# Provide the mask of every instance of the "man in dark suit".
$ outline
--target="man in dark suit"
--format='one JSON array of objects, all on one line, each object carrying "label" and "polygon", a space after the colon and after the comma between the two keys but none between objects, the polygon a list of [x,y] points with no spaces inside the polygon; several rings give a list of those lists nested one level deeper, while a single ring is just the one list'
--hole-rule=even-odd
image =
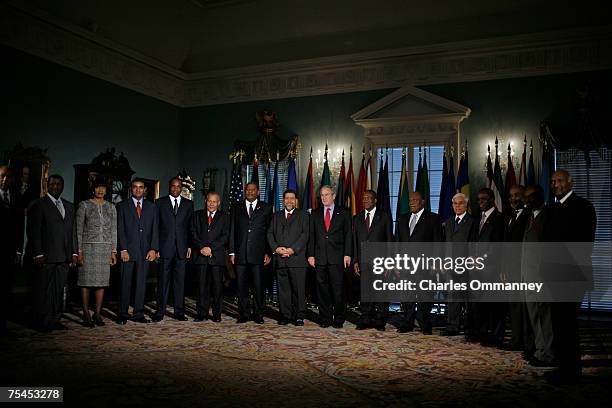
[{"label": "man in dark suit", "polygon": [[[463,252],[459,247],[459,243],[467,243],[473,239],[474,218],[467,211],[469,200],[463,193],[456,193],[452,199],[452,204],[454,215],[448,218],[443,224],[443,233],[445,242],[454,243],[454,249]],[[470,307],[466,302],[465,293],[458,293],[450,290],[447,307],[448,314],[446,327],[440,334],[444,336],[454,336],[459,334],[462,313],[464,313],[465,319],[465,328],[466,336],[469,336],[472,329],[469,319]],[[463,274],[453,274],[449,276],[455,281],[464,283],[469,281],[467,271]],[[468,248],[466,244],[465,253],[452,253],[453,256],[466,256]]]},{"label": "man in dark suit", "polygon": [[[268,265],[271,259],[268,253],[266,237],[272,214],[272,206],[267,203],[258,200],[259,192],[257,184],[250,182],[245,187],[245,201],[241,204],[234,207],[231,215],[230,238],[229,245],[230,261],[235,267],[237,277],[238,305],[239,316],[236,323],[244,323],[251,319],[258,324],[264,324],[263,316],[265,307],[264,298],[265,293],[264,282],[264,265]],[[249,316],[249,301],[251,288],[253,292],[253,314]]]},{"label": "man in dark suit", "polygon": [[[372,273],[372,270],[363,270],[361,261],[362,251],[362,243],[367,242],[391,242],[393,239],[393,221],[388,213],[377,211],[376,205],[377,201],[377,195],[375,191],[371,190],[366,190],[363,195],[363,201],[364,211],[360,212],[353,220],[353,227],[354,237],[353,241],[354,267],[355,273],[359,276],[363,273]],[[360,320],[356,326],[356,330],[363,330],[373,327],[380,331],[384,331],[385,329],[389,306],[387,302],[366,302],[360,301],[360,308],[361,315]]]},{"label": "man in dark suit", "polygon": [[[596,215],[593,205],[587,200],[577,195],[573,190],[573,180],[570,174],[564,170],[558,170],[552,175],[551,186],[557,202],[552,206],[550,221],[547,228],[547,241],[564,242],[591,243],[595,241]],[[555,353],[559,363],[559,370],[553,373],[551,380],[564,383],[573,382],[579,379],[581,375],[581,356],[580,352],[578,318],[581,304],[578,300],[577,302],[556,302],[552,304],[552,317],[554,344]],[[584,276],[587,284],[592,284],[592,272],[588,270],[580,273],[588,273],[590,276]],[[584,290],[590,289],[585,286]]]},{"label": "man in dark suit", "polygon": [[230,220],[228,215],[218,209],[221,203],[220,194],[214,191],[209,191],[206,197],[206,209],[196,211],[193,216],[191,224],[192,260],[196,268],[199,279],[199,287],[197,305],[197,315],[193,321],[203,321],[209,318],[208,312],[212,292],[212,321],[221,322],[223,295],[223,269],[226,265],[226,256],[225,249],[229,238]]},{"label": "man in dark suit", "polygon": [[128,310],[130,302],[132,277],[135,273],[135,285],[134,308],[132,318],[134,322],[145,323],[151,322],[144,316],[144,305],[146,286],[146,281],[150,262],[156,261],[159,247],[159,228],[157,207],[152,203],[144,199],[145,187],[144,182],[139,179],[134,179],[131,184],[132,197],[122,202],[117,206],[118,246],[121,257],[119,305],[117,324],[126,324],[128,317]]},{"label": "man in dark suit", "polygon": [[[524,351],[523,356],[531,365],[539,367],[550,367],[555,365],[556,361],[553,348],[553,331],[551,313],[551,303],[528,298],[526,304],[527,314],[524,333]],[[545,204],[544,189],[538,185],[533,185],[526,188],[525,192],[526,206],[529,213],[529,217],[523,238],[523,249],[521,271],[523,281],[527,282],[534,281],[533,277],[537,276],[541,261],[539,252],[537,247],[531,245],[535,242],[542,242],[545,238],[544,234],[550,214],[550,209]]]},{"label": "man in dark suit", "polygon": [[280,318],[279,325],[285,325],[292,323],[297,326],[303,326],[306,313],[306,297],[305,293],[306,283],[306,252],[309,235],[309,213],[295,208],[297,203],[297,194],[293,189],[288,189],[283,194],[284,210],[274,214],[267,235],[269,244],[272,251],[277,274]]},{"label": "man in dark suit", "polygon": [[22,254],[23,230],[22,218],[24,213],[18,202],[16,192],[12,187],[12,177],[9,167],[2,165],[0,168],[0,224],[3,230],[0,234],[0,295],[2,299],[0,306],[0,335],[6,334],[6,320],[10,313],[12,305],[12,283],[16,267],[20,264]]},{"label": "man in dark suit", "polygon": [[47,189],[47,195],[32,202],[28,210],[27,236],[28,240],[26,253],[33,258],[35,268],[34,279],[34,289],[36,322],[41,330],[46,331],[57,329],[61,330],[66,328],[59,322],[62,312],[64,288],[68,273],[69,267],[75,267],[77,260],[75,237],[75,213],[73,204],[61,197],[64,187],[64,179],[58,175],[53,175],[48,178]]},{"label": "man in dark suit", "polygon": [[[503,242],[504,236],[504,220],[503,215],[494,207],[495,197],[494,192],[489,188],[481,188],[477,194],[479,209],[480,210],[479,223],[474,223],[474,230],[475,241],[478,242],[478,251],[486,253],[490,247],[486,243],[497,242]],[[473,305],[475,329],[475,338],[468,338],[468,341],[474,340],[479,341],[484,345],[489,346],[499,346],[502,344],[505,324],[505,305],[501,303],[475,302]],[[501,281],[501,262],[498,256],[489,256],[491,268],[488,269],[494,271],[499,271],[499,275],[494,277],[490,276],[486,279],[495,282]]]},{"label": "man in dark suit", "polygon": [[[530,210],[525,208],[525,190],[523,186],[515,185],[510,187],[508,200],[509,198],[510,209],[506,217],[505,221],[504,242],[522,242],[530,215]],[[516,298],[506,305],[510,316],[511,332],[511,338],[509,344],[504,348],[509,350],[516,351],[524,350],[524,339],[526,335],[525,328],[527,310],[523,298]],[[521,258],[514,254],[510,257],[505,257],[503,267],[506,272],[503,278],[512,282],[520,282],[520,278]],[[506,325],[502,324],[499,330],[504,330]]]},{"label": "man in dark suit", "polygon": [[165,315],[171,280],[173,284],[174,294],[174,319],[181,321],[186,321],[184,310],[185,261],[191,257],[190,234],[190,227],[193,210],[193,202],[181,196],[182,181],[176,177],[169,180],[169,195],[161,198],[156,202],[159,220],[159,255],[161,263],[159,271],[157,290],[157,309],[152,319],[156,322],[161,321]]},{"label": "man in dark suit", "polygon": [[344,269],[350,267],[352,251],[352,228],[351,215],[347,209],[334,205],[336,194],[330,186],[323,186],[319,189],[322,206],[312,211],[310,219],[310,228],[308,250],[308,264],[316,270],[317,290],[319,304],[320,326],[325,328],[331,325],[335,328],[342,328],[345,320],[346,301],[343,287]]},{"label": "man in dark suit", "polygon": [[[401,242],[442,242],[441,224],[437,214],[424,209],[425,202],[420,193],[417,191],[410,194],[409,203],[411,213],[402,215],[398,219],[397,228],[396,241]],[[432,303],[426,299],[417,303],[413,302],[406,302],[402,304],[403,310],[403,318],[398,328],[398,333],[407,333],[414,329],[415,317],[419,323],[423,334],[432,335],[432,327],[430,315]]]}]

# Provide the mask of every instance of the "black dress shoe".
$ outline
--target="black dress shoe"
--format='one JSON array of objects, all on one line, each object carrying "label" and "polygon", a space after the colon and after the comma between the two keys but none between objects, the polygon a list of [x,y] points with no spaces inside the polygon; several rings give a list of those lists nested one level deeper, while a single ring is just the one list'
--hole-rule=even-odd
[{"label": "black dress shoe", "polygon": [[99,314],[94,314],[92,318],[94,324],[101,327],[101,326],[105,326],[105,323]]},{"label": "black dress shoe", "polygon": [[424,329],[423,331],[422,329],[422,334],[425,335],[432,335],[432,329]]},{"label": "black dress shoe", "polygon": [[148,324],[146,323],[151,323],[151,320],[150,320],[143,316],[144,317],[141,317],[136,319],[132,319],[132,321],[139,323]]},{"label": "black dress shoe", "polygon": [[385,325],[378,325],[375,327],[377,331],[386,331],[386,329]]},{"label": "black dress shoe", "polygon": [[116,323],[120,325],[125,325],[127,322],[127,318],[123,317],[119,317],[116,319]]},{"label": "black dress shoe", "polygon": [[415,329],[413,328],[415,327],[406,325],[402,325],[398,327],[397,332],[400,333],[406,333],[411,332]]},{"label": "black dress shoe", "polygon": [[302,319],[295,319],[297,320],[293,321],[293,325],[296,326],[304,326],[304,320]]},{"label": "black dress shoe", "polygon": [[264,319],[261,317],[255,317],[253,320],[254,323],[259,324],[264,324]]},{"label": "black dress shoe", "polygon": [[211,320],[214,322],[221,322],[222,320],[220,316],[213,316]]},{"label": "black dress shoe", "polygon": [[365,330],[369,328],[370,326],[368,324],[362,323],[360,323],[356,325],[356,330]]},{"label": "black dress shoe", "polygon": [[154,316],[153,314],[152,321],[154,322],[158,322],[162,321],[164,316],[163,315],[159,315],[155,314]]},{"label": "black dress shoe", "polygon": [[92,320],[91,316],[88,314],[87,314],[83,316],[83,326],[91,328],[94,328],[95,326],[94,322]]},{"label": "black dress shoe", "polygon": [[330,323],[326,322],[321,322],[323,323],[319,323],[319,327],[323,328],[327,328],[330,327]]},{"label": "black dress shoe", "polygon": [[345,323],[341,322],[334,322],[332,325],[333,328],[341,329],[343,328],[343,324]]},{"label": "black dress shoe", "polygon": [[248,319],[244,317],[239,317],[236,321],[237,324],[240,324],[248,322]]},{"label": "black dress shoe", "polygon": [[194,318],[193,321],[196,322],[201,322],[205,320],[206,320],[206,318],[198,316]]},{"label": "black dress shoe", "polygon": [[440,334],[442,336],[455,336],[459,335],[459,331],[457,330],[455,330],[443,329]]},{"label": "black dress shoe", "polygon": [[175,316],[175,320],[182,321],[188,321],[188,318],[186,316],[182,315],[180,316]]},{"label": "black dress shoe", "polygon": [[278,325],[288,325],[289,323],[289,319],[283,318],[282,318],[278,321]]}]

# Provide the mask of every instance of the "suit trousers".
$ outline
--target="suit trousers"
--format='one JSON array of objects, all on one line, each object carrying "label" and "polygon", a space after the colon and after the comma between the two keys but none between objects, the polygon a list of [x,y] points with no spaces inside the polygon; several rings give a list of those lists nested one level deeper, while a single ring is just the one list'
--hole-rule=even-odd
[{"label": "suit trousers", "polygon": [[69,269],[68,264],[64,263],[51,263],[49,264],[44,264],[42,268],[34,267],[34,282],[35,310],[36,320],[42,327],[49,327],[60,320],[62,312],[64,296],[64,287],[66,283]]},{"label": "suit trousers", "polygon": [[533,352],[535,357],[541,361],[552,362],[555,357],[553,347],[553,331],[551,313],[551,304],[544,302],[527,302],[526,305],[529,317],[530,324],[533,329],[533,334],[535,346]]},{"label": "suit trousers", "polygon": [[385,325],[387,320],[389,304],[385,302],[360,302],[359,306],[361,314],[360,318],[360,322],[362,325],[379,327]]},{"label": "suit trousers", "polygon": [[144,317],[144,306],[146,287],[146,283],[149,267],[149,261],[143,260],[125,262],[121,264],[120,273],[119,309],[118,317],[128,318],[128,309],[130,304],[132,281],[133,275],[135,275],[135,282],[133,319],[138,319]]},{"label": "suit trousers", "polygon": [[300,319],[304,319],[306,314],[306,267],[300,267],[296,268],[276,268],[278,285],[279,310],[283,318],[291,320]]},{"label": "suit trousers", "polygon": [[210,301],[212,296],[212,313],[214,317],[220,317],[222,312],[223,292],[223,270],[221,266],[206,264],[198,264],[196,266],[197,274],[199,278],[199,287],[197,305],[197,314],[199,318],[205,318],[208,314],[209,308],[211,303]]},{"label": "suit trousers", "polygon": [[249,307],[250,293],[252,290],[253,300],[252,316],[254,319],[263,318],[265,304],[264,303],[265,288],[264,281],[264,269],[263,264],[237,264],[235,267],[237,278],[238,304],[238,310],[240,317],[247,319],[249,317]]},{"label": "suit trousers", "polygon": [[340,324],[344,324],[345,318],[346,303],[343,286],[344,276],[344,266],[341,264],[326,264],[324,265],[316,265],[317,290],[318,296],[320,316],[322,323],[328,324],[332,322]]},{"label": "suit trousers", "polygon": [[178,258],[176,253],[172,258],[160,258],[159,274],[157,284],[157,305],[156,316],[163,317],[166,311],[169,292],[172,278],[172,282],[174,299],[174,313],[175,317],[179,317],[184,316],[184,295],[185,273],[185,268],[186,260]]},{"label": "suit trousers", "polygon": [[559,364],[559,370],[565,374],[572,375],[581,375],[581,357],[579,339],[579,330],[578,319],[580,308],[580,302],[558,302],[551,304],[552,323],[553,331],[553,340],[554,352]]},{"label": "suit trousers", "polygon": [[403,313],[403,321],[400,325],[411,331],[414,327],[415,317],[418,322],[420,327],[423,332],[431,332],[432,328],[431,318],[430,315],[432,307],[432,303],[419,301],[418,303],[412,302],[402,303]]}]

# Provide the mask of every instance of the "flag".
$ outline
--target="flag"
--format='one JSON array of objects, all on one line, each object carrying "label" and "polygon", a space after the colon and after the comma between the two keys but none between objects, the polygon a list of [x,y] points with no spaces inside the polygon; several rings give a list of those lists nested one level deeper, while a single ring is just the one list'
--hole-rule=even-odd
[{"label": "flag", "polygon": [[[282,205],[280,197],[279,199],[280,193],[280,185],[278,172],[279,170],[279,160],[277,154],[277,160],[275,164],[274,171],[274,176],[269,197],[270,201],[269,201],[273,206],[274,212],[278,212],[282,210]],[[270,162],[270,168],[272,167]]]},{"label": "flag", "polygon": [[410,191],[407,171],[406,160],[406,150],[405,146],[402,150],[402,162],[400,178],[400,183],[398,193],[398,198],[396,212],[396,219],[401,215],[410,213],[409,201],[409,197]]},{"label": "flag", "polygon": [[365,184],[365,190],[371,190],[373,187],[372,182],[373,178],[372,165],[371,160],[372,162],[372,146],[370,145],[369,157],[365,169],[365,177],[366,175]]},{"label": "flag", "polygon": [[353,167],[352,152],[352,147],[351,145],[349,164],[348,168],[345,182],[344,193],[345,197],[343,205],[351,211],[352,216],[355,216],[357,213],[357,209],[355,193],[355,187]]},{"label": "flag", "polygon": [[469,200],[470,196],[470,189],[468,157],[467,140],[465,147],[461,157],[458,171],[457,176],[456,191],[463,193]]},{"label": "flag", "polygon": [[444,221],[448,218],[453,214],[452,203],[452,197],[454,194],[454,174],[451,178],[448,167],[447,162],[446,152],[444,152],[443,158],[443,162],[442,179],[439,199],[438,212],[441,220]]},{"label": "flag", "polygon": [[494,169],[494,175],[495,185],[499,194],[499,200],[496,195],[496,204],[500,205],[497,207],[498,211],[503,212],[503,205],[505,198],[503,181],[501,172],[501,168],[499,158],[500,156],[498,152],[498,144],[496,139],[496,151]]},{"label": "flag", "polygon": [[229,197],[229,210],[231,213],[233,206],[242,204],[243,196],[243,186],[241,170],[241,164],[234,162],[232,170],[232,175],[230,180]]},{"label": "flag", "polygon": [[290,157],[289,162],[288,168],[287,183],[287,189],[291,189],[295,191],[296,191],[296,198],[298,195],[298,186],[295,161],[293,157]]},{"label": "flag", "polygon": [[362,199],[363,201],[363,195],[366,189],[366,170],[365,165],[366,167],[365,152],[365,145],[362,151],[362,158],[355,195],[355,199],[357,207],[357,212],[360,212],[364,210],[363,204]]},{"label": "flag", "polygon": [[430,196],[430,188],[428,175],[427,156],[426,146],[424,149],[423,162],[421,167],[421,156],[419,151],[419,167],[417,175],[417,186],[415,190],[419,192],[421,196],[424,200],[424,207],[427,211],[431,211]]},{"label": "flag", "polygon": [[329,185],[327,186],[331,185],[331,180],[330,171],[327,159],[328,148],[327,143],[325,147],[324,163],[324,167],[323,172],[321,178],[320,186]]},{"label": "flag", "polygon": [[508,166],[504,186],[505,184],[505,190],[504,192],[506,203],[508,203],[510,192],[510,188],[517,184],[516,176],[512,159],[511,148],[510,144],[508,144],[508,148],[507,159]]},{"label": "flag", "polygon": [[551,185],[550,181],[554,168],[553,169],[554,164],[553,149],[551,145],[548,141],[550,137],[548,128],[546,124],[542,124],[540,128],[541,136],[541,141],[543,139],[541,168],[539,180],[539,185],[543,188],[544,194],[545,202],[552,205],[554,202],[554,197],[551,193]]},{"label": "flag", "polygon": [[[488,146],[487,169],[487,176],[489,184],[489,188],[493,191],[494,195],[494,204],[498,211],[502,211],[503,206],[502,203],[502,197],[500,193],[500,188],[498,182],[496,173],[499,166],[499,161],[496,156],[495,163],[495,170],[492,163],[491,158],[490,145]],[[501,178],[501,172],[500,175]]]},{"label": "flag", "polygon": [[255,183],[258,187],[259,189],[259,179],[258,162],[257,155],[255,155],[252,165],[252,171],[250,183]]},{"label": "flag", "polygon": [[527,145],[526,136],[525,134],[523,146],[524,146],[523,152],[521,157],[521,161],[519,173],[518,184],[525,187],[527,186],[526,164],[526,151]]},{"label": "flag", "polygon": [[344,193],[345,177],[346,179],[345,172],[344,151],[343,149],[342,154],[341,163],[337,187],[336,200],[336,205],[340,206],[344,206]]},{"label": "flag", "polygon": [[530,153],[528,166],[527,175],[527,185],[534,185],[535,183],[535,168],[533,158],[533,143],[531,140],[530,145]]},{"label": "flag", "polygon": [[449,172],[448,177],[447,188],[450,193],[449,195],[451,200],[450,199],[451,211],[452,209],[452,197],[455,195],[456,191],[455,177],[454,164],[454,160],[453,151],[451,148],[451,154],[449,158]]},{"label": "flag", "polygon": [[273,203],[272,188],[272,162],[268,162],[267,169],[265,179],[265,191],[260,191],[260,199],[265,202],[272,204]]},{"label": "flag", "polygon": [[302,208],[305,210],[311,210],[316,208],[316,204],[314,188],[314,184],[312,164],[312,148],[311,146],[310,158],[306,177],[304,185],[304,190],[302,202]]},{"label": "flag", "polygon": [[390,214],[389,180],[388,179],[388,155],[383,167],[383,158],[381,153],[381,159],[379,175],[378,179],[377,196],[377,210]]}]

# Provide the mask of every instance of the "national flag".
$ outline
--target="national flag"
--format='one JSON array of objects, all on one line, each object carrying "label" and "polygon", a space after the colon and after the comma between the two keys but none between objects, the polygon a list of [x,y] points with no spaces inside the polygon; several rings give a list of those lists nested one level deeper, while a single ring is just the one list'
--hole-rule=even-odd
[{"label": "national flag", "polygon": [[423,162],[421,167],[421,159],[420,148],[419,151],[419,167],[417,177],[417,186],[415,190],[419,192],[424,201],[424,207],[427,211],[431,211],[430,196],[430,189],[428,173],[427,156],[427,152],[426,147],[424,147]]},{"label": "national flag", "polygon": [[344,151],[343,149],[342,154],[341,163],[337,187],[336,200],[336,205],[340,206],[344,206],[344,195],[345,179],[346,177],[345,172]]},{"label": "national flag", "polygon": [[464,149],[460,159],[459,170],[458,168],[456,187],[456,191],[463,193],[466,197],[470,198],[470,192],[469,169],[468,155],[467,140]]},{"label": "national flag", "polygon": [[352,145],[350,151],[350,156],[345,183],[344,192],[345,197],[343,205],[350,210],[354,217],[357,213],[357,209],[355,193],[355,187],[353,167],[352,152]]},{"label": "national flag", "polygon": [[391,213],[390,208],[389,185],[388,172],[388,153],[383,167],[383,158],[381,153],[381,159],[377,191],[377,211],[385,212],[389,214]]},{"label": "national flag", "polygon": [[265,189],[260,191],[260,199],[265,202],[269,203],[273,203],[272,188],[273,188],[272,183],[272,162],[269,162],[265,168],[267,167],[267,171],[265,173]]},{"label": "national flag", "polygon": [[231,213],[233,206],[242,204],[243,196],[243,186],[241,170],[241,165],[234,160],[232,171],[232,175],[230,180],[229,197],[229,210]]},{"label": "national flag", "polygon": [[453,214],[452,205],[452,197],[454,194],[454,175],[452,178],[452,186],[451,183],[451,179],[449,175],[449,170],[447,162],[446,151],[444,151],[443,158],[443,166],[441,186],[439,198],[438,213],[442,222],[448,218]]},{"label": "national flag", "polygon": [[518,184],[524,187],[528,186],[527,185],[527,178],[526,171],[527,173],[526,158],[526,154],[527,144],[526,135],[525,134],[524,139],[523,148],[524,146],[523,152],[521,157],[521,161],[519,173]]},{"label": "national flag", "polygon": [[357,208],[357,212],[359,213],[364,210],[363,203],[363,195],[366,189],[366,172],[365,165],[366,167],[365,152],[365,145],[362,150],[362,159],[360,167],[355,197],[356,204]]},{"label": "national flag", "polygon": [[312,146],[311,148],[308,169],[304,185],[303,197],[302,202],[302,208],[305,210],[311,210],[316,208],[316,204],[314,186],[313,172],[312,159]]},{"label": "national flag", "polygon": [[400,179],[400,183],[398,193],[398,198],[396,212],[396,219],[401,215],[410,213],[409,200],[409,196],[410,192],[406,161],[406,146],[402,150],[402,161]]},{"label": "national flag", "polygon": [[544,142],[542,148],[542,156],[541,169],[539,181],[539,184],[542,188],[544,192],[545,202],[552,205],[554,201],[554,197],[551,193],[551,185],[550,181],[552,174],[554,171],[553,165],[554,167],[553,147],[546,141],[551,140],[548,127],[545,123],[540,126],[541,138]]},{"label": "national flag", "polygon": [[275,163],[274,170],[274,176],[271,188],[271,192],[269,197],[270,201],[269,201],[273,206],[274,212],[278,212],[282,210],[283,205],[280,198],[280,185],[278,172],[279,170],[279,159],[277,154],[277,159]]},{"label": "national flag", "polygon": [[331,179],[327,156],[328,156],[328,148],[327,143],[325,147],[324,161],[324,165],[323,172],[321,178],[320,186],[328,185],[329,187],[331,184]]},{"label": "national flag", "polygon": [[505,184],[505,192],[504,190],[505,196],[506,204],[508,204],[510,188],[517,184],[516,176],[512,159],[511,149],[511,145],[509,143],[508,146],[507,160],[508,166],[504,186]]},{"label": "national flag", "polygon": [[535,179],[535,168],[533,158],[533,141],[531,141],[530,144],[530,153],[528,166],[527,175],[527,186],[536,184]]},{"label": "national flag", "polygon": [[372,181],[373,179],[372,158],[372,147],[370,144],[369,155],[369,156],[365,170],[366,179],[365,184],[365,190],[371,190],[373,187]]},{"label": "national flag", "polygon": [[254,159],[252,165],[252,171],[250,183],[255,183],[259,189],[259,174],[257,154],[256,156],[255,154]]},{"label": "national flag", "polygon": [[296,197],[298,197],[298,185],[297,178],[295,161],[293,157],[290,157],[289,159],[287,179],[287,189],[291,189],[295,191],[296,193]]}]

